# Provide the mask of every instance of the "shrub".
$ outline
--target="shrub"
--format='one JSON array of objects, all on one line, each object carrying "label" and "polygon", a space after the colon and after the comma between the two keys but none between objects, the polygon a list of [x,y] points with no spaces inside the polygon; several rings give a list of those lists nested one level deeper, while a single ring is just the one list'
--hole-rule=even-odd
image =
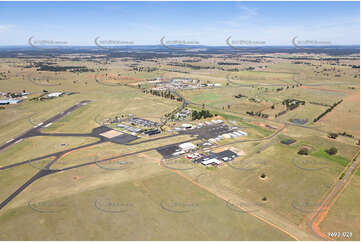
[{"label": "shrub", "polygon": [[298,154],[303,155],[308,155],[309,154],[309,150],[306,148],[301,148],[298,152]]},{"label": "shrub", "polygon": [[344,178],[345,174],[346,173],[342,173],[340,177],[339,176],[339,180],[342,180]]},{"label": "shrub", "polygon": [[338,134],[336,133],[331,133],[327,136],[330,138],[335,139],[338,137]]},{"label": "shrub", "polygon": [[332,147],[329,149],[327,149],[324,151],[330,155],[333,155],[337,153],[338,150],[336,149],[338,148]]}]

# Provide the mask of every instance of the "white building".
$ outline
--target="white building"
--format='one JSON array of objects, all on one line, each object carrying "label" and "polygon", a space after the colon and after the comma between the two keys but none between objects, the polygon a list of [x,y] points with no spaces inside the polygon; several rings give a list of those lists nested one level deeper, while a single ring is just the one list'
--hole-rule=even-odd
[{"label": "white building", "polygon": [[179,145],[179,146],[183,151],[187,152],[193,150],[194,150],[198,147],[192,143],[188,142],[189,143],[184,143]]},{"label": "white building", "polygon": [[62,93],[64,92],[53,92],[55,93],[50,93],[46,96],[51,97],[58,97],[64,94]]},{"label": "white building", "polygon": [[182,127],[188,129],[192,128],[193,126],[190,124],[182,124]]},{"label": "white building", "polygon": [[216,139],[212,138],[208,140],[210,143],[216,143],[218,141]]},{"label": "white building", "polygon": [[172,154],[173,156],[177,156],[185,153],[185,151],[183,150],[179,151],[178,151]]},{"label": "white building", "polygon": [[240,131],[236,131],[242,135],[240,136],[245,136],[249,135],[245,132],[238,130]]},{"label": "white building", "polygon": [[229,134],[223,134],[222,137],[226,139],[232,138],[231,137],[231,135]]},{"label": "white building", "polygon": [[222,163],[220,160],[213,158],[212,159],[204,160],[201,162],[202,164],[206,166],[206,165],[213,164],[218,165]]},{"label": "white building", "polygon": [[6,105],[7,104],[17,104],[23,101],[24,100],[18,99],[7,99],[5,100],[0,100],[0,104]]}]

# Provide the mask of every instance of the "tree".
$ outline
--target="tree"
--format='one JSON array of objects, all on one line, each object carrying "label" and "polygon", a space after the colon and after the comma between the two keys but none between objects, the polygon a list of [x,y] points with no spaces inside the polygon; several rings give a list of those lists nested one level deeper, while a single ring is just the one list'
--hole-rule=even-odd
[{"label": "tree", "polygon": [[192,113],[192,120],[194,120],[198,119],[198,113],[195,109]]},{"label": "tree", "polygon": [[307,148],[301,148],[298,152],[298,154],[303,155],[308,155],[309,152]]},{"label": "tree", "polygon": [[338,134],[334,133],[330,133],[328,136],[329,138],[336,139],[338,136]]},{"label": "tree", "polygon": [[331,149],[327,149],[324,151],[330,155],[334,155],[338,152],[337,148],[333,147],[329,148]]}]

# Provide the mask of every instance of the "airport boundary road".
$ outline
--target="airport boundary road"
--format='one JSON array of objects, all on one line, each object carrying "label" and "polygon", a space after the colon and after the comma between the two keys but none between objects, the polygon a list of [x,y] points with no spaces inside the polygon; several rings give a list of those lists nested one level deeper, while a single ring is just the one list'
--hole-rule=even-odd
[{"label": "airport boundary road", "polygon": [[345,169],[342,173],[343,177],[339,179],[333,187],[331,191],[322,203],[320,207],[316,210],[312,218],[309,226],[312,232],[322,240],[331,240],[328,236],[321,232],[319,226],[326,216],[328,212],[344,189],[349,183],[354,173],[353,171],[360,165],[360,151],[355,156],[351,161],[352,161],[351,165]]}]

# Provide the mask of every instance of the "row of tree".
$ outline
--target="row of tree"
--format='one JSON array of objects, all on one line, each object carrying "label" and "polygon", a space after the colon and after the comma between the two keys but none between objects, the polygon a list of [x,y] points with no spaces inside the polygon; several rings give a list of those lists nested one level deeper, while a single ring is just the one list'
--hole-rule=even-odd
[{"label": "row of tree", "polygon": [[245,113],[251,116],[257,116],[263,118],[268,118],[269,116],[270,115],[259,112],[248,111]]},{"label": "row of tree", "polygon": [[144,90],[144,93],[149,94],[150,94],[161,97],[166,98],[173,100],[179,101],[180,102],[184,100],[180,97],[178,97],[171,93],[169,90],[167,91],[154,90],[150,89],[151,90]]},{"label": "row of tree", "polygon": [[348,137],[353,138],[354,136],[350,134],[349,134],[344,131],[343,133],[338,133],[339,135]]},{"label": "row of tree", "polygon": [[341,100],[336,103],[335,103],[329,108],[324,112],[319,115],[318,117],[313,120],[313,122],[317,122],[319,120],[325,115],[330,112],[339,104],[343,101],[342,98]]},{"label": "row of tree", "polygon": [[275,113],[275,118],[276,118],[286,113],[287,111],[288,110],[284,110],[280,112],[276,114]]}]

